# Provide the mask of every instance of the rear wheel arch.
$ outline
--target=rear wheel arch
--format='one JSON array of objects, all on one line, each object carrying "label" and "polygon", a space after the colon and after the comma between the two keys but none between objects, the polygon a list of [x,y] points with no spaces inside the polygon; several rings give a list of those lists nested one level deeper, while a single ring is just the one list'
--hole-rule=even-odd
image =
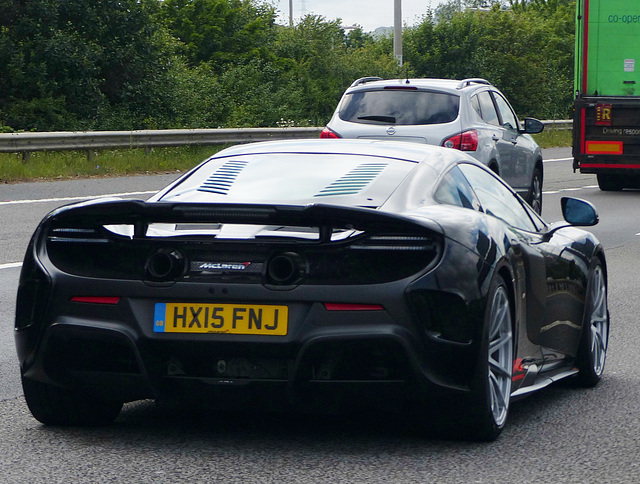
[{"label": "rear wheel arch", "polygon": [[505,260],[502,265],[498,267],[494,274],[494,278],[497,276],[501,277],[505,284],[507,290],[507,294],[510,305],[511,320],[513,343],[513,360],[515,361],[518,351],[518,338],[519,334],[517,317],[521,310],[520,305],[524,303],[522,297],[517,297],[517,283],[515,274],[513,269]]},{"label": "rear wheel arch", "polygon": [[124,403],[116,400],[107,400],[79,389],[71,389],[27,378],[21,371],[21,378],[24,397],[28,407],[34,417],[43,424],[55,426],[88,426],[92,427],[109,425],[116,419]]},{"label": "rear wheel arch", "polygon": [[[516,337],[513,331],[514,279],[508,261],[502,260],[490,273],[483,284],[482,298],[486,303],[483,310],[482,324],[478,332],[477,363],[469,383],[468,391],[463,397],[447,398],[437,402],[429,402],[429,417],[424,421],[430,430],[435,431],[437,435],[447,439],[451,438],[478,441],[493,441],[498,437],[506,423],[510,401],[510,383],[512,371],[512,361],[506,361],[509,354],[498,348],[511,348],[510,360],[513,360]],[[501,334],[506,335],[505,321],[507,313],[511,318],[510,338],[501,337],[497,339],[511,343],[496,345],[496,327],[502,327]],[[509,304],[509,312],[504,312],[505,304]],[[503,371],[497,371],[498,366]]]},{"label": "rear wheel arch", "polygon": [[605,254],[603,249],[600,246],[594,253],[591,258],[590,267],[593,262],[596,262],[600,264],[604,274],[604,282],[607,289],[609,289],[608,284],[608,268]]},{"label": "rear wheel arch", "polygon": [[[477,371],[472,383],[468,411],[472,420],[468,429],[473,440],[491,441],[498,437],[506,423],[510,404],[511,382],[516,337],[514,329],[513,279],[507,265],[503,266],[494,271],[487,294],[485,313]],[[507,305],[509,310],[505,312]]]},{"label": "rear wheel arch", "polygon": [[512,330],[515,336],[516,328],[516,316],[520,299],[516,297],[516,277],[513,268],[507,259],[503,257],[496,265],[490,276],[487,280],[487,288],[484,297],[489,297],[489,293],[493,285],[493,281],[499,276],[505,284],[510,305],[510,309],[512,320]]},{"label": "rear wheel arch", "polygon": [[603,250],[599,250],[595,255],[596,259],[597,258],[601,265],[604,272],[605,278],[605,284],[607,284],[607,289],[608,287],[608,269],[605,256]]}]

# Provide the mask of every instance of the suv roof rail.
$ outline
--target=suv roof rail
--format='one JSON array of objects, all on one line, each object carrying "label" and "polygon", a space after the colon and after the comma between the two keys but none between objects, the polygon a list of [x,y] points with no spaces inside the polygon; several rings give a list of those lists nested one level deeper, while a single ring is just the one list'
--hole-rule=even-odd
[{"label": "suv roof rail", "polygon": [[457,89],[462,89],[474,83],[479,84],[490,85],[492,84],[488,81],[484,79],[480,78],[469,78],[461,81],[457,87]]},{"label": "suv roof rail", "polygon": [[369,82],[382,80],[382,78],[374,76],[371,76],[367,77],[363,77],[356,80],[352,83],[350,87],[354,87]]}]

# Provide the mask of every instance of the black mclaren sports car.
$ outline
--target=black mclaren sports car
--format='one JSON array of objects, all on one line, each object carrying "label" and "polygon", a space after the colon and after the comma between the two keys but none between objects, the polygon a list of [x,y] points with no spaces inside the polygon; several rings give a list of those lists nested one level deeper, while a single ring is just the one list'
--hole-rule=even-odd
[{"label": "black mclaren sports car", "polygon": [[607,268],[602,246],[593,235],[576,227],[597,224],[597,212],[588,202],[567,197],[561,201],[565,222],[548,225],[495,174],[460,151],[417,144],[355,140],[306,140],[247,144],[220,151],[148,200],[98,199],[66,206],[50,212],[36,229],[25,255],[17,298],[15,333],[25,399],[35,418],[48,425],[101,425],[116,419],[124,402],[142,399],[205,401],[210,407],[267,409],[282,406],[310,411],[382,403],[415,409],[427,421],[445,422],[461,434],[484,440],[496,439],[505,424],[511,401],[566,377],[583,386],[595,386],[603,372],[608,341]]}]

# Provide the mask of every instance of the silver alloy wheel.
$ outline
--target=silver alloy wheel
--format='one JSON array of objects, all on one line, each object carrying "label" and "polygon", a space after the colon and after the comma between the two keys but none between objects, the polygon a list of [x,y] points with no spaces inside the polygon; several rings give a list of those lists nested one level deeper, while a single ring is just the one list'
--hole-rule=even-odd
[{"label": "silver alloy wheel", "polygon": [[603,271],[599,264],[593,270],[590,299],[592,306],[589,321],[591,362],[592,360],[594,374],[600,378],[604,370],[608,341],[609,321],[606,288]]},{"label": "silver alloy wheel", "polygon": [[505,423],[507,416],[510,396],[513,360],[513,341],[510,306],[506,289],[502,285],[497,287],[492,299],[490,317],[488,361],[489,395],[492,415],[496,425],[500,427]]}]

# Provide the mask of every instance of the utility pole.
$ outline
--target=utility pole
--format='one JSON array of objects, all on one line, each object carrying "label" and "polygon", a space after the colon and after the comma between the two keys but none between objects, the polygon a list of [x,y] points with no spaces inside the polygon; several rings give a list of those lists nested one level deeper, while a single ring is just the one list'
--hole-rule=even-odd
[{"label": "utility pole", "polygon": [[394,39],[393,43],[394,47],[394,56],[400,66],[402,66],[403,61],[402,42],[402,19],[401,4],[401,0],[394,0]]},{"label": "utility pole", "polygon": [[293,26],[293,0],[289,0],[289,22],[290,26]]}]

